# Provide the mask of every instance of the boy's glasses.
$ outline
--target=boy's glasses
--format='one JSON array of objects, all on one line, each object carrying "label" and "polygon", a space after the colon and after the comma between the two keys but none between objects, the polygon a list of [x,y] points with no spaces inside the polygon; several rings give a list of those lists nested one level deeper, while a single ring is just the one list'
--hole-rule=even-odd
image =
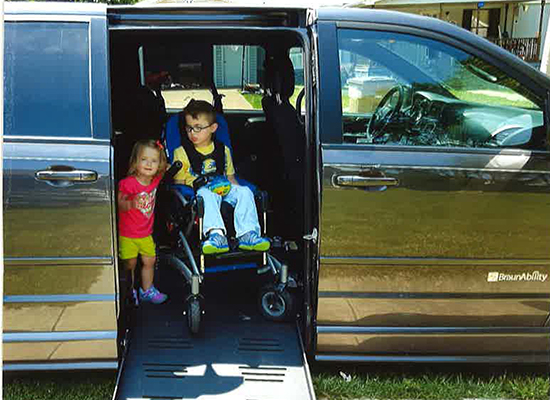
[{"label": "boy's glasses", "polygon": [[192,126],[186,125],[185,128],[186,132],[189,133],[193,132],[195,133],[199,133],[203,130],[208,128],[214,124],[215,123],[211,123],[210,125],[203,127],[196,126]]}]

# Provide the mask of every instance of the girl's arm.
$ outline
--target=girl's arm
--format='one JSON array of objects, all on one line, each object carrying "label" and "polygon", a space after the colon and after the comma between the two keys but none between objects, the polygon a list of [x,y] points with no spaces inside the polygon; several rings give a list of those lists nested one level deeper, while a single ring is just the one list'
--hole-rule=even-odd
[{"label": "girl's arm", "polygon": [[119,211],[124,212],[126,212],[134,208],[135,208],[135,199],[130,198],[128,195],[121,192],[119,192],[117,197],[118,203],[118,207]]}]

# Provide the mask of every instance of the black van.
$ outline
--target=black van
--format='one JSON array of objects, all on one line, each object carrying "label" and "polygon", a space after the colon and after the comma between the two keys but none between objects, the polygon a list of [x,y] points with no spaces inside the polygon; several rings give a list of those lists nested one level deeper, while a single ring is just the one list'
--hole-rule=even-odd
[{"label": "black van", "polygon": [[[550,163],[548,139],[550,79],[502,49],[462,29],[435,19],[379,10],[201,6],[109,7],[100,4],[16,3],[5,4],[4,115],[4,370],[120,368],[116,398],[166,398],[224,394],[245,398],[314,398],[306,360],[346,362],[501,362],[546,363],[550,354],[550,253]],[[172,298],[167,305],[129,310],[121,293],[125,280],[118,269],[115,188],[123,174],[129,147],[160,108],[146,108],[151,98],[148,76],[170,76],[155,88],[169,116],[180,111],[191,97],[211,96],[209,88],[226,96],[222,100],[238,171],[269,192],[268,230],[293,279],[296,304],[291,322],[270,322],[259,317],[255,304],[256,274],[211,278],[211,303],[205,309],[203,336],[189,335],[182,312],[186,288],[177,272],[159,262],[155,277]],[[260,104],[271,96],[276,107],[268,112]],[[196,73],[209,82],[190,79]]]}]

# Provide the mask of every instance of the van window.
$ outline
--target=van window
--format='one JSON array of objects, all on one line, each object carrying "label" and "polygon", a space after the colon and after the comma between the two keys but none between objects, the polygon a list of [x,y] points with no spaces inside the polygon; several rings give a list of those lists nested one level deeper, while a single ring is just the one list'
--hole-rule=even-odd
[{"label": "van window", "polygon": [[88,23],[8,22],[5,26],[4,83],[4,117],[5,135],[14,136],[81,137],[91,137],[90,102],[90,87],[89,74],[90,68],[88,30]]},{"label": "van window", "polygon": [[[264,78],[264,68],[265,52],[263,48],[257,46],[257,61],[253,68],[257,68],[257,74],[245,74],[244,84],[241,93],[254,109],[262,110],[261,101],[264,93],[260,91]],[[293,65],[295,77],[295,86],[294,91],[289,100],[292,106],[296,107],[296,102],[299,94],[304,87],[304,73],[303,50],[299,47],[294,47],[289,50],[289,57]],[[244,46],[245,52],[250,48],[252,53],[254,46]],[[250,65],[245,63],[244,71],[247,71],[248,65]],[[224,65],[225,69],[227,69],[227,65]],[[245,60],[247,58],[245,54]]]},{"label": "van window", "polygon": [[347,143],[422,146],[481,148],[504,148],[508,147],[542,149],[546,148],[543,108],[544,101],[528,88],[505,72],[483,60],[461,50],[437,41],[411,35],[386,32],[354,30],[339,30],[339,51],[343,120],[343,141]]},{"label": "van window", "polygon": [[216,86],[226,96],[223,100],[225,110],[262,110],[261,102],[262,96],[261,83],[264,77],[264,70],[265,50],[259,46],[227,45],[213,45],[214,69],[214,79]]},{"label": "van window", "polygon": [[[138,54],[144,73],[146,84],[149,77],[154,78],[162,75],[161,93],[168,110],[181,110],[191,98],[204,100],[212,102],[212,94],[205,74],[210,74],[219,93],[224,96],[222,100],[225,110],[262,110],[263,89],[265,52],[264,47],[249,45],[234,44],[230,45],[214,45],[212,49],[212,72],[206,61],[211,55],[203,54],[194,54],[193,60],[187,52],[182,52],[170,45],[142,48]],[[295,107],[298,95],[304,86],[303,52],[301,48],[291,48],[289,55],[295,69],[295,90],[290,100],[291,104]]]}]

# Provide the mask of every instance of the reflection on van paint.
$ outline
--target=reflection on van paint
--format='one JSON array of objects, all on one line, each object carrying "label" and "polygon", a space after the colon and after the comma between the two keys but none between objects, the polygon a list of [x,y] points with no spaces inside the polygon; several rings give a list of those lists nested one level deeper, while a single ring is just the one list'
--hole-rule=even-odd
[{"label": "reflection on van paint", "polygon": [[4,271],[4,296],[25,295],[72,294],[114,294],[114,274],[112,265],[82,265],[77,263],[65,265],[20,265],[14,264],[17,260],[10,261],[6,260]]},{"label": "reflection on van paint", "polygon": [[464,332],[444,334],[440,332],[432,334],[422,334],[419,330],[418,334],[403,334],[398,332],[390,334],[335,334],[319,332],[318,343],[318,353],[337,353],[378,355],[389,356],[393,355],[422,356],[451,356],[462,357],[470,355],[476,356],[483,352],[486,362],[488,356],[498,356],[506,352],[508,361],[514,356],[519,356],[523,362],[528,362],[537,358],[539,362],[547,362],[547,355],[550,350],[549,334],[537,333],[530,334],[522,333],[513,334],[509,333],[464,334]]},{"label": "reflection on van paint", "polygon": [[550,301],[536,297],[532,298],[527,297],[520,299],[496,299],[488,301],[481,299],[429,299],[402,294],[400,299],[392,298],[387,299],[374,297],[360,298],[343,296],[336,298],[325,297],[327,293],[320,293],[319,305],[322,310],[318,317],[318,324],[324,325],[382,326],[387,327],[409,326],[420,327],[480,327],[503,326],[523,326],[542,327],[547,317],[550,306]]},{"label": "reflection on van paint", "polygon": [[4,332],[38,332],[61,331],[95,331],[116,330],[116,312],[112,298],[108,301],[93,301],[65,303],[47,303],[49,297],[43,296],[44,303],[4,303],[4,315],[3,320]]},{"label": "reflection on van paint", "polygon": [[112,339],[108,340],[98,340],[82,341],[60,342],[44,342],[30,343],[26,342],[18,343],[3,343],[3,360],[7,362],[14,361],[42,361],[46,360],[53,361],[66,361],[82,359],[99,360],[116,359],[117,355],[116,342]]},{"label": "reflection on van paint", "polygon": [[[4,185],[4,257],[55,257],[86,256],[91,257],[110,256],[112,247],[112,225],[106,222],[111,221],[109,166],[109,146],[79,144],[35,143],[4,143],[3,179]],[[36,180],[36,172],[50,169],[53,165],[97,172],[98,179],[94,182],[65,182],[68,186],[55,186],[50,182]]]}]

